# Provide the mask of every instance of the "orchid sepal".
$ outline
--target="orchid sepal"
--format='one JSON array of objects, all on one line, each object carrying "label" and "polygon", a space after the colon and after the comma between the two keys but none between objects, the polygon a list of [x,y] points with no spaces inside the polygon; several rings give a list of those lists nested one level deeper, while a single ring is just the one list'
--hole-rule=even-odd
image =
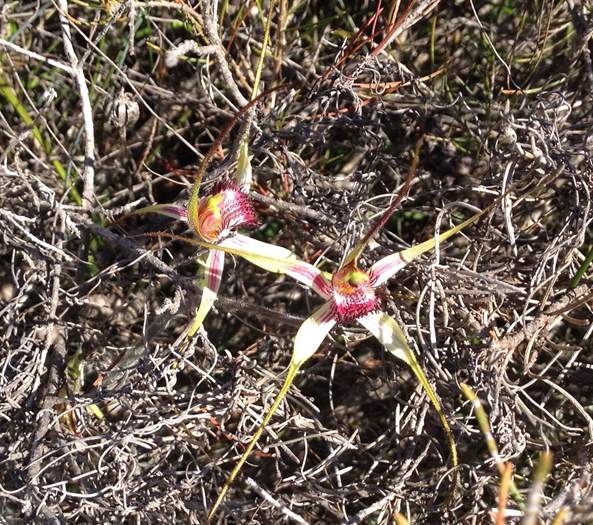
[{"label": "orchid sepal", "polygon": [[270,408],[263,418],[262,422],[252,437],[240,458],[232,470],[223,487],[218,494],[216,499],[210,509],[207,516],[207,523],[211,520],[220,505],[224,499],[229,489],[242,468],[272,417],[279,407],[282,401],[286,396],[301,366],[292,360],[285,379],[278,394]]},{"label": "orchid sepal", "polygon": [[300,366],[308,360],[318,349],[325,338],[336,323],[335,314],[330,303],[326,302],[314,312],[311,316],[306,319],[300,327],[294,339],[292,361]]},{"label": "orchid sepal", "polygon": [[218,296],[218,292],[222,280],[222,276],[224,268],[224,252],[214,249],[209,251],[207,258],[201,271],[200,287],[202,291],[201,299],[192,323],[187,331],[186,337],[192,337],[199,329],[202,325],[207,315],[212,308]]},{"label": "orchid sepal", "polygon": [[[273,273],[279,273],[288,275],[316,291],[322,298],[327,299],[331,297],[331,274],[324,272],[312,265],[301,260],[290,250],[254,239],[240,234],[236,234],[223,240],[216,244],[197,239],[165,232],[160,232],[159,237],[182,241],[200,247],[220,251],[241,257],[262,268]],[[143,234],[143,236],[150,236],[150,234]]]},{"label": "orchid sepal", "polygon": [[148,213],[154,213],[162,215],[183,221],[187,221],[187,213],[185,208],[180,206],[176,206],[172,204],[161,204],[157,205],[153,205],[137,209],[130,212],[128,216],[143,214]]},{"label": "orchid sepal", "polygon": [[[446,418],[440,402],[437,396],[425,375],[415,354],[408,344],[404,332],[396,321],[384,312],[377,312],[358,319],[359,323],[373,334],[390,353],[407,364],[416,376],[436,411],[448,441],[451,455],[451,462],[454,468],[458,466],[457,447],[450,426]],[[456,472],[453,485],[456,484]]]},{"label": "orchid sepal", "polygon": [[253,264],[267,271],[274,273],[286,274],[312,289],[325,300],[331,296],[331,279],[327,273],[300,259],[292,252],[285,248],[260,241],[240,234],[236,234],[220,243],[220,247],[244,258]]},{"label": "orchid sepal", "polygon": [[[262,252],[250,251],[235,247],[234,243],[230,240],[239,237],[243,237],[247,239],[254,240],[242,235],[236,234],[221,241],[217,244],[194,238],[174,234],[167,232],[159,232],[158,237],[181,241],[196,246],[212,250],[218,250],[233,255],[239,256],[247,259],[250,258],[266,260],[271,267],[275,263],[283,263],[276,257],[268,255]],[[279,248],[279,247],[258,241],[257,242],[273,248]],[[148,237],[157,236],[154,234],[141,234],[140,237]],[[298,261],[295,254],[286,249],[287,252]]]},{"label": "orchid sepal", "polygon": [[373,286],[379,286],[383,284],[396,273],[422,254],[434,248],[436,244],[444,241],[458,233],[466,227],[474,223],[492,208],[489,205],[486,209],[472,216],[456,226],[435,237],[429,239],[421,243],[401,251],[385,257],[376,262],[371,268],[369,272]]},{"label": "orchid sepal", "polygon": [[265,428],[285,397],[300,368],[317,350],[329,332],[336,322],[332,314],[330,303],[323,303],[301,326],[294,340],[293,353],[286,378],[279,392],[272,405],[264,417],[261,424],[251,439],[238,462],[237,462],[210,510],[207,518],[208,522],[214,515],[236,477],[261,436]]}]

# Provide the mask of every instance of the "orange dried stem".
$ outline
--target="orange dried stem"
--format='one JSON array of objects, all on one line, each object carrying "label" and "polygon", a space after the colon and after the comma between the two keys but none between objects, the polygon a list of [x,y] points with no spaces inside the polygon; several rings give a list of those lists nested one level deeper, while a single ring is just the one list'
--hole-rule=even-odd
[{"label": "orange dried stem", "polygon": [[[364,35],[364,31],[376,20],[383,10],[379,9],[376,13],[363,24],[346,48],[342,57],[338,61],[338,62],[326,70],[323,76],[323,80],[327,79],[332,69],[339,69],[349,57],[354,53],[364,46],[367,42],[371,40],[374,35],[367,37]],[[358,42],[362,35],[362,42]]]},{"label": "orange dried stem", "polygon": [[504,525],[505,521],[505,512],[507,504],[509,488],[511,481],[513,466],[511,463],[506,463],[504,466],[499,489],[498,500],[498,504],[495,525]]},{"label": "orange dried stem", "polygon": [[412,9],[416,3],[416,0],[411,0],[402,13],[400,17],[387,27],[387,35],[383,39],[378,45],[372,52],[371,55],[375,56],[379,54],[389,43],[392,37],[395,32],[402,24],[410,13]]}]

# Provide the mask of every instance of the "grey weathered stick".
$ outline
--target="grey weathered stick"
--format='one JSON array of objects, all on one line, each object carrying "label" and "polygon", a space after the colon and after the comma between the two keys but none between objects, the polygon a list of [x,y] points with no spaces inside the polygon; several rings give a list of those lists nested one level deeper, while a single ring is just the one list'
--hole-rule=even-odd
[{"label": "grey weathered stick", "polygon": [[[31,445],[27,470],[28,488],[27,492],[29,497],[28,506],[25,510],[25,514],[30,518],[33,512],[41,513],[44,518],[55,519],[53,514],[42,501],[39,509],[33,509],[33,499],[42,465],[41,460],[44,453],[44,439],[48,432],[54,415],[53,409],[56,404],[56,396],[60,387],[67,356],[66,336],[63,328],[56,325],[58,307],[60,300],[60,290],[62,267],[62,258],[59,256],[53,270],[51,301],[48,316],[48,321],[45,338],[45,347],[42,353],[40,374],[45,366],[48,370],[38,403],[39,409],[36,420],[36,426]],[[60,251],[63,243],[62,237],[65,231],[65,217],[60,211],[60,226],[57,247]]]},{"label": "grey weathered stick", "polygon": [[561,316],[564,308],[572,302],[576,298],[580,297],[589,290],[589,286],[585,284],[571,290],[553,305],[553,309],[543,312],[538,315],[522,329],[515,334],[509,334],[498,340],[493,342],[490,348],[493,351],[513,352],[524,340],[528,340],[540,333],[545,333],[551,324]]},{"label": "grey weathered stick", "polygon": [[268,502],[277,509],[289,519],[301,525],[308,525],[308,522],[293,512],[285,505],[277,499],[273,497],[270,493],[266,491],[251,478],[249,476],[246,480],[246,484]]},{"label": "grey weathered stick", "polygon": [[203,17],[204,29],[213,48],[215,56],[219,66],[220,70],[229,90],[239,105],[244,106],[250,102],[244,97],[235,81],[226,58],[226,53],[218,32],[217,25],[217,1],[210,6],[209,14]]},{"label": "grey weathered stick", "polygon": [[43,56],[35,52],[21,47],[17,45],[2,38],[0,38],[0,45],[8,48],[23,55],[51,66],[64,71],[74,76],[74,70],[68,65],[56,60],[49,58]]},{"label": "grey weathered stick", "polygon": [[81,99],[85,136],[85,155],[83,171],[83,183],[82,204],[84,209],[91,208],[94,197],[94,184],[95,144],[94,128],[92,110],[87,83],[83,71],[73,47],[68,16],[68,4],[67,0],[57,0],[60,9],[58,9],[62,31],[64,48],[72,69],[72,73],[77,83]]}]

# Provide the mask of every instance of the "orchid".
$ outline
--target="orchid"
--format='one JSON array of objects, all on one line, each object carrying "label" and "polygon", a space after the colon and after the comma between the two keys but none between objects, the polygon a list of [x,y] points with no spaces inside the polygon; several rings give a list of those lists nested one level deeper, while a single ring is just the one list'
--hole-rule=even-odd
[{"label": "orchid", "polygon": [[436,411],[448,440],[453,468],[458,465],[457,451],[451,430],[438,397],[431,386],[414,352],[408,343],[405,333],[396,320],[389,316],[382,307],[382,286],[399,271],[415,259],[476,221],[496,204],[494,203],[456,226],[435,237],[397,253],[386,256],[375,263],[366,271],[359,267],[358,258],[369,241],[387,221],[401,200],[410,182],[409,177],[400,195],[366,235],[344,259],[344,263],[333,274],[325,272],[314,266],[295,257],[278,260],[268,257],[264,258],[241,252],[248,248],[248,243],[241,247],[242,239],[235,237],[233,252],[270,271],[288,275],[311,289],[325,301],[300,327],[294,339],[292,356],[284,382],[279,392],[228,478],[208,514],[208,521],[212,518],[270,420],[282,402],[301,367],[318,349],[333,327],[337,325],[345,326],[358,323],[376,337],[389,353],[406,363],[416,376]]},{"label": "orchid", "polygon": [[[270,32],[274,1],[271,2],[264,32],[264,38],[249,102],[243,105],[212,145],[200,165],[187,208],[167,204],[150,206],[134,211],[133,214],[152,212],[175,218],[187,222],[201,240],[197,242],[187,239],[182,240],[210,249],[202,265],[200,284],[202,294],[200,302],[193,320],[185,335],[186,340],[197,332],[217,299],[224,268],[224,251],[216,248],[224,248],[228,251],[238,247],[251,255],[270,256],[280,258],[294,258],[289,250],[258,241],[237,233],[236,230],[242,227],[251,227],[257,224],[255,213],[248,194],[252,181],[252,170],[248,148],[249,120],[239,146],[236,180],[226,180],[216,184],[210,194],[200,197],[200,187],[208,164],[224,139],[230,132],[242,116],[251,111],[256,103],[278,88],[274,88],[258,95],[262,71],[270,38]],[[251,261],[258,263],[256,258]]]},{"label": "orchid", "polygon": [[198,237],[197,242],[180,236],[176,237],[208,249],[207,256],[201,261],[202,267],[199,285],[202,291],[201,299],[193,320],[186,332],[186,338],[192,337],[202,325],[204,320],[216,301],[222,280],[225,260],[225,252],[233,253],[237,251],[252,262],[267,269],[275,267],[276,261],[297,259],[289,250],[248,237],[236,232],[239,228],[256,226],[257,222],[256,215],[248,193],[252,178],[252,173],[247,144],[243,143],[240,148],[237,165],[236,180],[225,179],[215,184],[211,192],[203,196],[199,196],[199,182],[194,185],[191,196],[186,207],[169,204],[154,205],[135,210],[131,214],[156,213],[177,219],[187,223]]}]

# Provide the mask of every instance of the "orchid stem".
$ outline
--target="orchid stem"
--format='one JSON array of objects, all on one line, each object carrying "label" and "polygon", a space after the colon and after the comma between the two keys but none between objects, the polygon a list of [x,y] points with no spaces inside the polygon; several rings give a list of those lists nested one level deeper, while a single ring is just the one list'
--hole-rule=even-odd
[{"label": "orchid stem", "polygon": [[199,190],[208,165],[217,150],[221,146],[222,142],[235,126],[241,117],[245,114],[262,99],[277,90],[287,87],[287,83],[282,85],[277,86],[265,91],[251,100],[250,102],[241,108],[227,124],[200,163],[197,176],[193,186],[191,196],[188,205],[188,220],[193,226],[197,220],[197,211],[199,199]]},{"label": "orchid stem", "polygon": [[254,100],[256,98],[259,87],[260,80],[266,53],[270,38],[271,23],[276,0],[271,0],[269,8],[268,16],[266,22],[264,33],[264,38],[262,44],[261,54],[257,65],[255,77],[251,95],[251,100]]},{"label": "orchid stem", "polygon": [[288,392],[301,365],[291,362],[284,382],[276,398],[268,411],[264,417],[262,422],[253,436],[239,460],[235,466],[217,497],[208,514],[207,519],[208,523],[212,519],[235,479],[241,470],[248,457],[252,451],[272,417],[277,410],[280,404]]}]

